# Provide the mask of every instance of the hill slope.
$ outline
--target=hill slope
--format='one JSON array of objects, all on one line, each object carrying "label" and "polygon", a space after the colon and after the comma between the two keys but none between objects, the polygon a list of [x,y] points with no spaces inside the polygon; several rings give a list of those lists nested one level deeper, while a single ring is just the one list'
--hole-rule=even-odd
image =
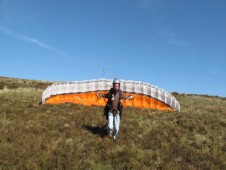
[{"label": "hill slope", "polygon": [[52,82],[47,82],[0,77],[0,169],[151,169],[159,168],[166,169],[226,169],[226,99],[218,97],[178,94],[174,94],[181,106],[181,112],[165,112],[154,110],[127,108],[124,109],[120,132],[118,138],[115,142],[105,136],[104,130],[104,126],[106,122],[102,114],[103,108],[98,106],[88,107],[80,105],[69,104],[51,105],[38,105],[41,99],[42,92]]}]

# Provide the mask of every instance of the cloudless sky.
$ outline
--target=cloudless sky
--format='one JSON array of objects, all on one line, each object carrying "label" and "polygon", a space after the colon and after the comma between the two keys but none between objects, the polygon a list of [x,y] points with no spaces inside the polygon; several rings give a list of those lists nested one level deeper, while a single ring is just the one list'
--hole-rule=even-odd
[{"label": "cloudless sky", "polygon": [[126,80],[132,80],[146,82],[170,92],[214,95],[226,97],[226,0],[221,0],[0,0],[0,76],[51,81],[77,81],[103,78],[112,79],[116,77]]}]

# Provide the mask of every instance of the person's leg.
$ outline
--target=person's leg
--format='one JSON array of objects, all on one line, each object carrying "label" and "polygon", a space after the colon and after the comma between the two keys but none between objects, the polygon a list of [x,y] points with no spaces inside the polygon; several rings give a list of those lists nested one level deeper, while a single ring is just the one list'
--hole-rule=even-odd
[{"label": "person's leg", "polygon": [[121,115],[117,114],[113,117],[114,129],[114,131],[113,138],[116,139],[116,137],[119,131],[120,125],[120,116]]},{"label": "person's leg", "polygon": [[111,135],[112,135],[112,131],[114,126],[113,123],[113,113],[109,112],[108,115],[108,134]]}]

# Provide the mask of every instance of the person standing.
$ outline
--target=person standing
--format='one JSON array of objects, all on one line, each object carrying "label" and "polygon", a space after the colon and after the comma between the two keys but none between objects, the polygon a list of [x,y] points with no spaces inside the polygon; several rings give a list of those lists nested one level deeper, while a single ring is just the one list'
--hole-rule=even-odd
[{"label": "person standing", "polygon": [[97,93],[97,94],[99,97],[108,98],[108,101],[105,107],[105,111],[107,115],[108,125],[108,132],[109,136],[113,138],[115,140],[119,131],[120,126],[120,122],[122,110],[123,106],[121,102],[122,98],[124,100],[133,99],[133,97],[132,95],[128,96],[125,96],[120,88],[120,80],[117,78],[116,77],[113,81],[113,87],[109,90],[107,94],[105,94]]}]

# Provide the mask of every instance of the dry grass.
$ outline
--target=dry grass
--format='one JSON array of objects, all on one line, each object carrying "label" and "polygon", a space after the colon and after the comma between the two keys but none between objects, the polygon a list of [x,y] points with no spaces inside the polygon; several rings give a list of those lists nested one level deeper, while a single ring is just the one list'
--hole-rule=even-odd
[{"label": "dry grass", "polygon": [[53,105],[37,105],[41,99],[42,92],[50,83],[28,80],[12,79],[0,77],[0,94],[0,169],[111,169],[226,169],[226,98],[180,94],[174,94],[181,105],[181,112],[165,112],[153,110],[129,108],[125,108],[118,139],[114,142],[105,136],[104,125],[106,123],[105,119],[102,115],[103,108],[95,106],[91,107],[87,107],[80,105],[69,104]]}]

